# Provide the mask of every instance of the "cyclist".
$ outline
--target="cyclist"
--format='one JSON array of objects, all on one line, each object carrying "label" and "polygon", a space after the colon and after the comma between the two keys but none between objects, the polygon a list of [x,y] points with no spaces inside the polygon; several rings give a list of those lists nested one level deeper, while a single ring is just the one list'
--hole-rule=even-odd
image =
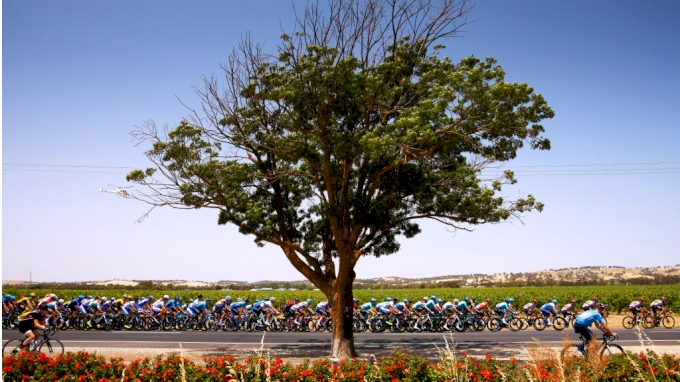
[{"label": "cyclist", "polygon": [[512,298],[506,298],[503,302],[496,304],[495,308],[495,312],[501,317],[502,317],[502,323],[506,325],[507,325],[507,321],[506,320],[508,313],[513,313],[515,312],[511,305],[514,301],[514,299]]},{"label": "cyclist", "polygon": [[637,315],[642,312],[646,314],[646,310],[643,305],[644,299],[645,298],[641,297],[639,299],[634,301],[630,303],[628,308],[631,312],[634,318],[637,318]]},{"label": "cyclist", "polygon": [[270,297],[262,306],[263,311],[264,309],[265,317],[265,324],[268,325],[270,324],[270,320],[272,316],[280,314],[279,313],[279,311],[275,309],[274,304],[276,300],[275,297]]},{"label": "cyclist", "polygon": [[541,312],[543,316],[544,321],[548,327],[552,325],[551,318],[557,315],[557,305],[556,305],[558,301],[554,298],[552,301],[541,306]]},{"label": "cyclist", "polygon": [[538,302],[535,298],[533,301],[531,301],[523,306],[522,309],[523,311],[526,315],[528,317],[532,315],[536,312],[538,311]]},{"label": "cyclist", "polygon": [[418,317],[415,324],[413,325],[414,329],[419,331],[421,330],[418,324],[426,319],[424,313],[422,312],[427,312],[428,314],[432,314],[433,312],[427,305],[426,301],[429,298],[425,297],[423,299],[414,303],[412,307],[418,314]]},{"label": "cyclist", "polygon": [[492,311],[490,307],[491,303],[491,299],[487,298],[485,301],[475,306],[475,311],[480,314],[483,314],[485,310],[491,315]]},{"label": "cyclist", "polygon": [[22,312],[29,312],[33,311],[33,305],[29,297],[25,297],[23,295],[20,299],[16,300],[15,304],[17,311]]},{"label": "cyclist", "polygon": [[22,350],[35,340],[37,336],[41,335],[40,330],[46,330],[45,318],[51,313],[46,305],[36,310],[31,312],[27,317],[20,321],[18,328],[20,332],[24,334],[26,338],[23,342],[21,348]]},{"label": "cyclist", "polygon": [[658,326],[657,317],[658,316],[657,312],[661,311],[665,308],[664,307],[666,300],[666,298],[667,297],[663,296],[659,299],[655,300],[654,301],[650,303],[650,307],[654,321],[656,326]]},{"label": "cyclist", "polygon": [[11,314],[13,313],[15,309],[14,302],[14,296],[10,294],[7,294],[3,296],[3,307],[2,314],[5,315]]},{"label": "cyclist", "polygon": [[469,305],[468,306],[469,300],[468,296],[467,298],[466,296],[463,300],[456,303],[456,300],[454,300],[456,310],[461,314],[469,313],[471,311]]},{"label": "cyclist", "polygon": [[294,323],[299,326],[301,323],[300,319],[306,314],[314,314],[309,307],[312,303],[312,299],[308,299],[297,304],[291,307],[291,312],[293,312],[295,316]]},{"label": "cyclist", "polygon": [[561,314],[563,318],[567,319],[568,316],[573,313],[576,313],[576,300],[572,300],[566,304],[561,308],[559,313]]},{"label": "cyclist", "polygon": [[[596,308],[597,304],[593,302],[587,311],[580,314],[575,318],[573,327],[574,327],[574,332],[583,336],[585,343],[596,340],[595,334],[588,328],[594,323],[596,327],[602,331],[603,333],[618,337],[617,333],[612,332],[610,328],[604,323],[604,319]],[[584,350],[582,343],[579,347],[580,352]]]},{"label": "cyclist", "polygon": [[375,307],[377,301],[375,298],[371,298],[367,303],[361,305],[359,309],[359,311],[363,318],[366,319],[366,324],[370,324],[370,318],[378,313]]},{"label": "cyclist", "polygon": [[153,311],[154,315],[158,315],[162,313],[167,313],[168,311],[169,310],[165,306],[169,299],[169,295],[164,295],[163,297],[152,304],[151,309]]},{"label": "cyclist", "polygon": [[289,317],[291,314],[291,307],[299,303],[299,302],[298,298],[294,298],[293,300],[286,301],[282,309],[285,317]]}]

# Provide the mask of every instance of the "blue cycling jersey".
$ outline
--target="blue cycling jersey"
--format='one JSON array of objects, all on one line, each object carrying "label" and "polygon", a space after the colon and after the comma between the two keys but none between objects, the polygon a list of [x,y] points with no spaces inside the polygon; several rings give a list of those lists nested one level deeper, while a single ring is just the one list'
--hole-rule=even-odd
[{"label": "blue cycling jersey", "polygon": [[466,302],[464,301],[460,301],[458,305],[455,307],[459,310],[462,311],[466,310],[467,306]]},{"label": "blue cycling jersey", "polygon": [[581,325],[587,327],[591,325],[596,321],[603,325],[604,321],[602,317],[597,310],[592,310],[588,310],[584,312],[577,316],[575,320],[575,324]]},{"label": "blue cycling jersey", "polygon": [[509,308],[509,304],[505,302],[500,302],[502,303],[498,303],[495,307],[495,309],[504,310],[508,309]]}]

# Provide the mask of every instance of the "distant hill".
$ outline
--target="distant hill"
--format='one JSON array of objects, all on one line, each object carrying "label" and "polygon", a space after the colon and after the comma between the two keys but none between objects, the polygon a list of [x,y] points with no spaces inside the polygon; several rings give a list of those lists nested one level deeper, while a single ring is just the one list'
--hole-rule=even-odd
[{"label": "distant hill", "polygon": [[[566,285],[634,284],[673,284],[680,283],[680,264],[672,266],[629,268],[617,266],[591,266],[545,270],[532,272],[483,274],[472,274],[450,275],[426,278],[387,277],[365,279],[356,279],[354,289],[424,288],[453,287],[519,286]],[[90,288],[138,288],[205,289],[311,289],[315,287],[308,281],[286,281],[266,280],[255,282],[224,280],[216,282],[177,280],[115,280],[110,280],[73,283],[34,283],[33,287],[42,286],[63,289],[74,288],[86,286]],[[2,286],[20,288],[29,286],[29,281],[3,280]]]}]

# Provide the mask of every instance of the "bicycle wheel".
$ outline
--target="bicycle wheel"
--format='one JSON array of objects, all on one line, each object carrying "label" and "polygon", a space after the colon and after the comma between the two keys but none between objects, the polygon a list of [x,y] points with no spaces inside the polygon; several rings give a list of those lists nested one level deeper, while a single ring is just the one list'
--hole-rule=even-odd
[{"label": "bicycle wheel", "polygon": [[2,349],[2,356],[3,358],[9,356],[10,356],[14,353],[18,352],[18,349],[21,345],[23,341],[15,339],[7,341],[3,346]]},{"label": "bicycle wheel", "polygon": [[648,316],[644,318],[643,322],[643,326],[648,329],[652,329],[655,327],[655,323],[653,318],[650,316]]},{"label": "bicycle wheel", "polygon": [[497,318],[493,318],[487,322],[487,327],[490,331],[495,332],[501,330],[501,320]]},{"label": "bicycle wheel", "polygon": [[622,320],[622,326],[627,329],[632,329],[635,325],[636,324],[634,318],[631,316],[625,316]]},{"label": "bicycle wheel", "polygon": [[666,315],[661,318],[661,322],[664,327],[668,329],[670,329],[674,327],[675,323],[674,317]]},{"label": "bicycle wheel", "polygon": [[521,320],[517,319],[511,319],[513,320],[509,321],[508,326],[511,331],[517,331],[521,330],[522,326],[522,324]]},{"label": "bicycle wheel", "polygon": [[537,318],[534,322],[533,325],[534,329],[538,331],[542,331],[543,330],[546,328],[546,324],[545,320],[541,318]]},{"label": "bicycle wheel", "polygon": [[565,319],[561,317],[556,317],[553,321],[553,328],[556,330],[560,331],[564,329],[567,325],[567,323]]},{"label": "bicycle wheel", "polygon": [[624,351],[622,347],[616,344],[606,344],[608,345],[602,347],[600,351],[600,358],[608,357],[615,354],[619,354],[624,353]]},{"label": "bicycle wheel", "polygon": [[55,339],[51,339],[42,343],[41,343],[37,349],[38,352],[44,353],[49,355],[60,354],[64,354],[64,347],[61,341]]}]

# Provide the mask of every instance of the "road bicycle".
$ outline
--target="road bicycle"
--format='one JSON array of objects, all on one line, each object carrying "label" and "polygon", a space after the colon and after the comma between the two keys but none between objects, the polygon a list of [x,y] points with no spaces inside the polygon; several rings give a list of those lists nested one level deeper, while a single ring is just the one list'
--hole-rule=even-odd
[{"label": "road bicycle", "polygon": [[[61,341],[49,337],[57,332],[57,327],[50,327],[43,331],[42,337],[33,341],[28,347],[27,351],[45,353],[50,355],[57,354],[64,354],[64,347]],[[3,358],[20,352],[24,340],[16,339],[12,339],[5,343],[2,348],[2,356]],[[26,349],[22,350],[26,352]]]},{"label": "road bicycle", "polygon": [[540,317],[533,321],[533,327],[538,331],[542,331],[548,326],[552,326],[555,330],[562,331],[567,325],[567,321],[563,317],[558,316],[551,318]]},{"label": "road bicycle", "polygon": [[649,329],[653,328],[655,325],[654,319],[651,316],[646,310],[643,310],[638,313],[630,316],[625,316],[622,320],[622,324],[624,328],[628,329],[632,329],[636,326],[642,326]]},{"label": "road bicycle", "polygon": [[657,327],[662,326],[668,329],[672,329],[675,325],[675,320],[672,315],[672,312],[665,307],[662,312],[658,313],[655,320],[653,320],[654,324],[653,327]]},{"label": "road bicycle", "polygon": [[[611,356],[611,355],[624,353],[623,349],[620,345],[611,343],[617,338],[609,334],[604,334],[600,343],[597,347],[597,353],[601,359]],[[582,357],[588,357],[589,345],[582,335],[579,337],[580,343],[574,343],[570,344],[562,350],[562,358],[563,360],[571,356]]]}]

